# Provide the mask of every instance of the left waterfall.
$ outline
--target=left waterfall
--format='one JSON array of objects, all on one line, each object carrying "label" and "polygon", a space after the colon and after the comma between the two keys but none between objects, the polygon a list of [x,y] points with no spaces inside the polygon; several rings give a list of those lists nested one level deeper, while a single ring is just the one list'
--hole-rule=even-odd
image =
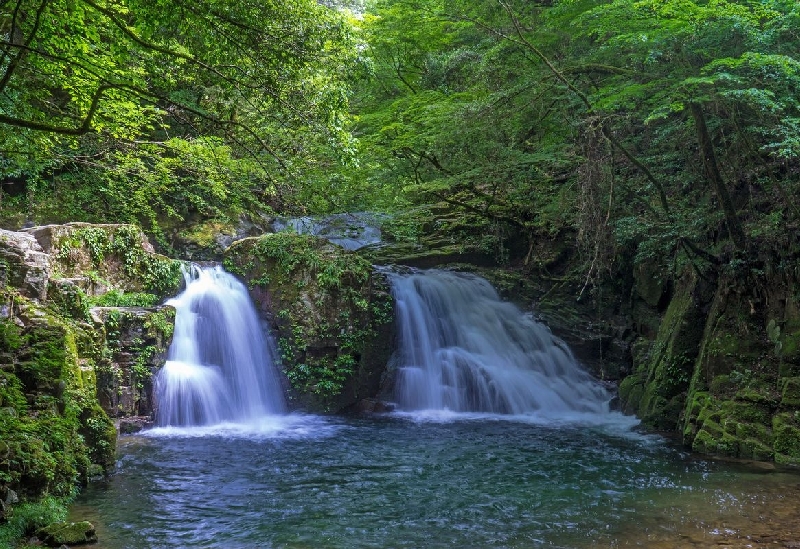
[{"label": "left waterfall", "polygon": [[224,422],[246,423],[267,415],[284,413],[286,408],[276,369],[276,353],[274,344],[266,336],[252,302],[244,285],[220,267],[202,268],[194,266],[185,272],[186,289],[167,303],[176,308],[175,329],[167,360],[155,379],[156,423],[160,426],[193,426],[212,425]]}]

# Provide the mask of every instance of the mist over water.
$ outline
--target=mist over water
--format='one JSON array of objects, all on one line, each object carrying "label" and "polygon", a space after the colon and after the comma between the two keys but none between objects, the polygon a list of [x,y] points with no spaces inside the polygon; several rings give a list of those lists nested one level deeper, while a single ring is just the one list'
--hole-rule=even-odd
[{"label": "mist over water", "polygon": [[167,361],[155,380],[156,422],[158,426],[204,426],[230,422],[253,422],[266,415],[286,413],[286,406],[276,371],[276,353],[273,343],[268,339],[244,285],[220,267],[195,268],[186,273],[186,290],[167,303],[176,308],[175,330]]},{"label": "mist over water", "polygon": [[579,365],[566,345],[552,335],[548,328],[525,314],[512,304],[501,301],[496,291],[486,280],[471,274],[437,270],[403,274],[390,274],[396,304],[399,338],[399,347],[393,360],[397,373],[395,397],[401,410],[444,410],[456,412],[480,412],[510,414],[541,414],[561,417],[572,414],[607,414],[610,394]]}]

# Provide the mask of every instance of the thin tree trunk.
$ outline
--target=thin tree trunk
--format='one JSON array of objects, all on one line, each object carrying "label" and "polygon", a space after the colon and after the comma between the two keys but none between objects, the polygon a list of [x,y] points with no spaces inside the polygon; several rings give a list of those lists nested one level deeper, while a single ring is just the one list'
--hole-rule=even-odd
[{"label": "thin tree trunk", "polygon": [[692,101],[690,108],[694,120],[700,152],[707,177],[710,181],[721,204],[730,237],[737,249],[743,249],[745,238],[743,230],[732,200],[721,174],[714,148],[707,126],[702,106]]}]

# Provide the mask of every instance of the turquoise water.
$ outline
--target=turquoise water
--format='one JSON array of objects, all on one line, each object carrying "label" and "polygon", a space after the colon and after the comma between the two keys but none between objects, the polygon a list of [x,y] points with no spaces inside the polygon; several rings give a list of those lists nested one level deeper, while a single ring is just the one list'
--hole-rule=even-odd
[{"label": "turquoise water", "polygon": [[73,519],[89,519],[97,525],[101,548],[220,547],[351,548],[538,547],[759,547],[761,543],[800,541],[797,516],[800,502],[800,477],[790,472],[701,460],[676,449],[660,438],[635,433],[629,419],[611,414],[601,426],[585,417],[556,422],[543,419],[437,414],[352,419],[291,416],[268,418],[256,425],[180,430],[157,430],[121,439],[118,467],[112,478],[85,491],[72,509]]}]

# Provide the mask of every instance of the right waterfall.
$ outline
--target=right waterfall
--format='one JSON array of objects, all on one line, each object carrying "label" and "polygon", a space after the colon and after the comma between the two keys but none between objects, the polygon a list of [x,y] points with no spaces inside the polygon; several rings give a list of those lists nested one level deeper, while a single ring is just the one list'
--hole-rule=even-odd
[{"label": "right waterfall", "polygon": [[472,274],[439,270],[429,270],[404,274],[390,273],[398,323],[399,345],[394,361],[397,371],[395,398],[401,411],[440,410],[505,414],[537,413],[558,415],[572,412],[603,413],[608,411],[609,392],[578,365],[565,343],[554,337],[546,326],[536,321],[512,304],[501,300],[492,286],[484,279]]}]

